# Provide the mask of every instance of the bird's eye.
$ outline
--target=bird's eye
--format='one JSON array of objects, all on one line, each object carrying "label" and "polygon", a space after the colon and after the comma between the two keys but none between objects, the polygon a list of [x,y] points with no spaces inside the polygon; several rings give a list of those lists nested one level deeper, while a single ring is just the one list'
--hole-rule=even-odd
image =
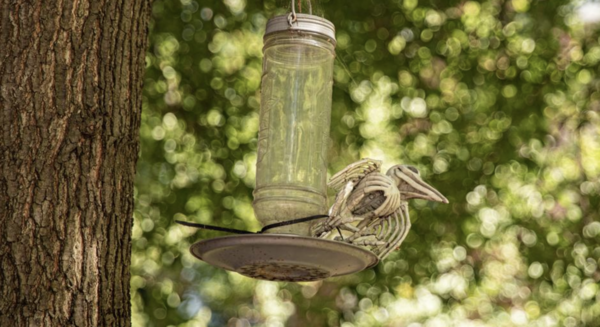
[{"label": "bird's eye", "polygon": [[417,174],[419,174],[420,173],[418,169],[415,167],[414,166],[406,165],[407,168],[413,172]]}]

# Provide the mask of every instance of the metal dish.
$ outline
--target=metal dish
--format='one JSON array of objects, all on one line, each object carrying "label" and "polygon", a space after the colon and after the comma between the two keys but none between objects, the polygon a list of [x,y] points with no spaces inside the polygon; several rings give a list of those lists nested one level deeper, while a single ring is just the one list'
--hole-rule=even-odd
[{"label": "metal dish", "polygon": [[298,236],[286,234],[259,234],[255,235],[238,235],[221,237],[199,241],[191,246],[190,251],[196,257],[212,265],[250,277],[264,280],[293,282],[322,280],[326,278],[358,272],[373,266],[378,263],[378,258],[368,250],[346,243],[315,238]]}]

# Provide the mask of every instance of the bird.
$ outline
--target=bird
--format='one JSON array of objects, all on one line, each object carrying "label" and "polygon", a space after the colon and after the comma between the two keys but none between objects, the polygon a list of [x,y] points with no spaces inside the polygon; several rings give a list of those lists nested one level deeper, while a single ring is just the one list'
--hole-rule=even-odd
[{"label": "bird", "polygon": [[366,158],[349,165],[330,178],[327,185],[337,192],[335,200],[329,211],[327,219],[313,227],[313,236],[320,238],[330,238],[335,235],[334,231],[337,230],[339,236],[334,236],[334,240],[347,242],[354,245],[367,246],[382,260],[401,244],[406,237],[411,227],[408,206],[408,201],[414,199],[420,199],[444,203],[448,203],[447,199],[437,190],[422,180],[419,170],[414,166],[403,164],[392,166],[384,175],[380,172],[382,161]]}]

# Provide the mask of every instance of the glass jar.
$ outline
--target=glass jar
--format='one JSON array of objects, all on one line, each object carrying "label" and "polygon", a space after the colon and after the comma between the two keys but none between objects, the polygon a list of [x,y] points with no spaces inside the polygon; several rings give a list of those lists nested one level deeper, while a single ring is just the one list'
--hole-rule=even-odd
[{"label": "glass jar", "polygon": [[[335,56],[335,35],[333,23],[319,17],[305,14],[297,14],[297,19],[290,27],[287,15],[275,17],[269,20],[264,38],[260,120],[258,143],[256,186],[253,205],[256,216],[263,226],[279,222],[315,215],[327,213],[326,183],[328,142],[330,126],[333,63]],[[309,228],[313,221],[276,228],[267,232],[274,233],[288,233],[305,236],[309,236]]]}]

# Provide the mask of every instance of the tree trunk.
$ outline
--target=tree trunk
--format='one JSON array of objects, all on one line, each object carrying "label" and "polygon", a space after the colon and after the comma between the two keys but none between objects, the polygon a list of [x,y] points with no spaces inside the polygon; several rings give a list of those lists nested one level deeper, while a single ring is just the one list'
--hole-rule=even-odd
[{"label": "tree trunk", "polygon": [[134,174],[139,147],[138,137],[141,109],[143,76],[150,2],[143,0],[0,0],[0,326],[130,326],[130,261]]}]

